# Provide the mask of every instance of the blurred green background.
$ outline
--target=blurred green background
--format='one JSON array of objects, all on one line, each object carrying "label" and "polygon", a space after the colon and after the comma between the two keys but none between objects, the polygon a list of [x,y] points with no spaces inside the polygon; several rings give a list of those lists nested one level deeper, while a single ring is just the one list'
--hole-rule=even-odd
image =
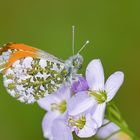
[{"label": "blurred green background", "polygon": [[[67,59],[72,54],[71,47],[71,26],[74,25],[76,26],[75,42],[77,51],[87,39],[90,40],[90,44],[88,48],[82,52],[85,60],[82,72],[84,74],[86,66],[93,58],[100,58],[103,63],[107,78],[113,71],[122,70],[125,74],[125,82],[116,97],[115,101],[132,130],[138,135],[140,135],[140,82],[140,0],[113,0],[115,1],[107,0],[34,0],[0,0],[0,45],[4,44],[8,42],[20,42],[31,45],[44,50],[57,56],[63,59]],[[7,94],[2,84],[2,78],[1,76],[0,89],[0,140],[44,140],[42,133],[41,126],[42,117],[45,115],[45,111],[40,109],[37,104],[31,105],[25,105],[18,102]],[[74,139],[78,140],[78,138]]]}]

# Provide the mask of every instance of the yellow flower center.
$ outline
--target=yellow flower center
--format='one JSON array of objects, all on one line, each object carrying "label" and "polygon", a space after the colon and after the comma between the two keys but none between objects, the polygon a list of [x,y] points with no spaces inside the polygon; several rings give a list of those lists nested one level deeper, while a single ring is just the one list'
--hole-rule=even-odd
[{"label": "yellow flower center", "polygon": [[105,102],[107,98],[107,95],[105,91],[98,91],[100,92],[93,91],[89,91],[88,93],[90,96],[95,98],[98,102],[100,104]]},{"label": "yellow flower center", "polygon": [[51,109],[52,111],[57,110],[62,113],[64,113],[66,110],[66,106],[67,104],[65,100],[64,100],[58,104],[56,103],[52,103],[51,105]]},{"label": "yellow flower center", "polygon": [[72,117],[71,116],[68,120],[69,125],[74,127],[74,126],[79,130],[80,130],[85,126],[86,120],[85,116],[81,116],[81,117],[78,118],[80,119],[75,119]]}]

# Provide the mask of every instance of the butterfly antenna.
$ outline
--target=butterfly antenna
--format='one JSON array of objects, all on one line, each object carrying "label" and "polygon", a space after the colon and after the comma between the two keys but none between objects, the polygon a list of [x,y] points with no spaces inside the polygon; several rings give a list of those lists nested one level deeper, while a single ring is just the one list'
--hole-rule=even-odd
[{"label": "butterfly antenna", "polygon": [[72,52],[74,56],[75,53],[75,26],[72,26]]},{"label": "butterfly antenna", "polygon": [[86,46],[87,48],[87,44],[89,44],[89,40],[88,39],[78,52],[77,54],[79,54]]}]

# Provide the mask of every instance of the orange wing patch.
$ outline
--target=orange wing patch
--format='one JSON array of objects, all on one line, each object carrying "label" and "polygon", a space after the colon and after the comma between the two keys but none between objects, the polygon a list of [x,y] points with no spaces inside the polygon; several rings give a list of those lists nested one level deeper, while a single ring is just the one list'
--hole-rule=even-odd
[{"label": "orange wing patch", "polygon": [[30,51],[35,53],[36,51],[36,49],[30,46],[24,44],[12,43],[11,44],[7,46],[11,49],[16,49],[26,51]]},{"label": "orange wing patch", "polygon": [[28,56],[32,57],[36,57],[37,55],[34,53],[30,52],[18,51],[20,52],[16,52],[11,55],[6,65],[6,68],[12,67],[10,66],[16,61],[25,57],[30,57]]},{"label": "orange wing patch", "polygon": [[23,44],[19,43],[9,43],[5,45],[1,48],[0,49],[0,54],[3,52],[7,51],[8,49],[12,49],[12,50],[16,49],[17,50],[30,51],[35,53],[37,49],[33,47]]},{"label": "orange wing patch", "polygon": [[[17,43],[9,43],[5,45],[1,48],[0,49],[0,57],[1,55],[3,60],[4,57],[4,61],[0,63],[0,67],[1,71],[3,69],[6,69],[2,72],[4,72],[16,61],[23,58],[28,57],[37,57],[37,49],[33,47],[23,44]],[[11,50],[11,54],[9,54],[8,53],[9,57],[4,56],[7,55],[6,52],[7,54],[8,50]]]}]

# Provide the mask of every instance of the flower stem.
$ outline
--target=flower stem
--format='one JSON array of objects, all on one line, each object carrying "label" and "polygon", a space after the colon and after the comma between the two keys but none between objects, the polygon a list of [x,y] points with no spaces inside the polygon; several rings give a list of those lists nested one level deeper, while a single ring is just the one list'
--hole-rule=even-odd
[{"label": "flower stem", "polygon": [[106,114],[105,115],[106,119],[107,119],[112,122],[113,122],[120,127],[121,131],[123,131],[124,132],[132,138],[132,140],[140,140],[140,138],[135,135],[129,128],[126,122],[122,117],[119,110],[115,104],[111,102],[112,103],[108,103],[107,106]]}]

